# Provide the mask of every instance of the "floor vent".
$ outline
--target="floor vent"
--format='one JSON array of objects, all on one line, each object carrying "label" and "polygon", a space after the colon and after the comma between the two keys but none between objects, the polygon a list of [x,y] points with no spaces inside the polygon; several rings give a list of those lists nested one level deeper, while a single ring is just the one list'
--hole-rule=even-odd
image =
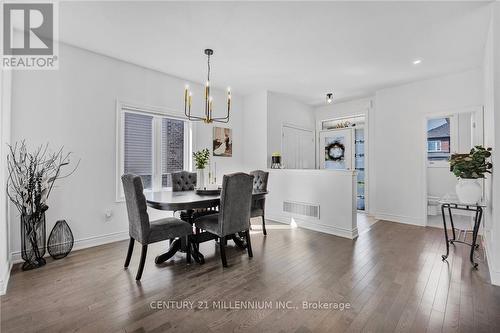
[{"label": "floor vent", "polygon": [[284,201],[283,204],[283,211],[289,213],[293,215],[298,215],[316,218],[319,219],[320,210],[320,206],[318,205],[306,203],[293,202],[289,201]]}]

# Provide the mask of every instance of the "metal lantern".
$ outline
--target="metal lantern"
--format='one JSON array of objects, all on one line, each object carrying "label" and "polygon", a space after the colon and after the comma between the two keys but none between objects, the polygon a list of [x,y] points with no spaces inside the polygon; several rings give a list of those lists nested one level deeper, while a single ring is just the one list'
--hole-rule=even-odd
[{"label": "metal lantern", "polygon": [[47,249],[52,258],[57,259],[61,259],[67,256],[71,251],[73,247],[74,243],[74,238],[71,230],[69,226],[65,220],[60,220],[56,222],[56,223],[49,236],[47,247]]}]

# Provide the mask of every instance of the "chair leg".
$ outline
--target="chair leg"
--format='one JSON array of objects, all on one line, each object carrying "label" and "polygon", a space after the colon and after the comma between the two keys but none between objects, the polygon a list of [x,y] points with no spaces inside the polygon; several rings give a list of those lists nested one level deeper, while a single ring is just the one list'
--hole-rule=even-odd
[{"label": "chair leg", "polygon": [[142,245],[142,249],[140,261],[139,268],[136,276],[136,280],[139,281],[141,279],[145,263],[147,252],[148,245]]},{"label": "chair leg", "polygon": [[223,267],[228,267],[227,262],[225,250],[226,241],[225,237],[221,237],[219,240],[220,253]]},{"label": "chair leg", "polygon": [[253,257],[253,253],[251,243],[250,233],[249,230],[246,230],[245,234],[246,236],[247,249],[249,257]]},{"label": "chair leg", "polygon": [[135,241],[131,236],[129,243],[126,259],[124,265],[124,266],[126,269],[129,265],[133,251],[134,245],[134,241]]},{"label": "chair leg", "polygon": [[190,241],[189,236],[186,236],[186,244],[187,242],[186,249],[186,261],[189,265],[191,262],[191,247],[192,245]]},{"label": "chair leg", "polygon": [[263,234],[266,235],[267,235],[267,233],[265,225],[265,218],[263,214],[262,218],[262,222]]}]

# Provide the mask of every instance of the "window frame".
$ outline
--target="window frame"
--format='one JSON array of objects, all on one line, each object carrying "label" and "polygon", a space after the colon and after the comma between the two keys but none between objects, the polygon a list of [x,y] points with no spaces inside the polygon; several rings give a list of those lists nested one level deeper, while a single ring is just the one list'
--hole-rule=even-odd
[{"label": "window frame", "polygon": [[153,117],[152,125],[153,137],[152,148],[153,152],[152,179],[152,189],[145,189],[145,192],[151,192],[164,190],[168,188],[162,187],[162,152],[161,147],[162,135],[162,119],[167,118],[184,121],[184,169],[191,171],[192,167],[193,131],[192,122],[188,121],[180,113],[173,110],[163,108],[140,105],[124,102],[117,100],[116,107],[116,184],[115,188],[116,202],[121,202],[125,201],[121,178],[124,173],[124,127],[125,123],[124,118],[124,113],[133,113],[147,115]]},{"label": "window frame", "polygon": [[435,144],[436,148],[436,149],[431,150],[430,148],[429,150],[429,145],[427,151],[429,153],[438,152],[442,152],[442,145],[440,140],[432,140],[427,142],[429,143],[427,144],[431,143]]}]

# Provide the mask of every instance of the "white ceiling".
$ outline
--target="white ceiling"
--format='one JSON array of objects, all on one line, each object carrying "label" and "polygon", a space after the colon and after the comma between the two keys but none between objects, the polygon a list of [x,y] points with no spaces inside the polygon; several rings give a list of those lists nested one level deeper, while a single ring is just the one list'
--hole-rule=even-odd
[{"label": "white ceiling", "polygon": [[[230,85],[235,93],[246,94],[265,89],[292,95],[309,104],[322,103],[326,92],[334,91],[336,100],[365,95],[385,87],[428,77],[475,68],[481,65],[489,17],[488,2],[298,2],[183,2],[62,2],[60,6],[60,40],[74,45],[197,82],[204,82],[206,75],[206,59],[202,49],[209,47],[216,51],[212,59],[212,81],[215,86],[224,87]],[[414,66],[411,61],[418,58],[423,60],[420,65]]]}]

